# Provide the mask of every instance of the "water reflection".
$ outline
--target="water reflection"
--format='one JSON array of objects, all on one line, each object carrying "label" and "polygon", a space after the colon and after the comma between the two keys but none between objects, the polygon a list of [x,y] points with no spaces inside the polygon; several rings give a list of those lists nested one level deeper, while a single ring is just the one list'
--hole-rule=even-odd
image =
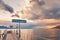
[{"label": "water reflection", "polygon": [[[37,28],[37,29],[21,29],[21,38],[20,38],[21,40],[60,40],[60,29],[43,29],[43,28]],[[16,39],[17,35],[15,34],[15,31],[12,31],[15,36],[12,37],[15,37]],[[9,38],[11,37],[8,34]],[[4,37],[1,37],[0,39]],[[8,36],[7,39],[8,39]],[[5,32],[4,33],[5,33]],[[1,35],[2,35],[2,34]],[[16,37],[15,36],[16,36]]]},{"label": "water reflection", "polygon": [[33,39],[34,40],[60,40],[60,29],[44,29],[40,28],[42,29],[39,28],[38,29],[34,29],[33,36],[34,34]]}]

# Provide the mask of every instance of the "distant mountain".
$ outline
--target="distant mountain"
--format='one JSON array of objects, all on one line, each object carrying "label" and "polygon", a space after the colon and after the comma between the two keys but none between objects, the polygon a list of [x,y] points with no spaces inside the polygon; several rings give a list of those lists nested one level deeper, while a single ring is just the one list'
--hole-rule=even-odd
[{"label": "distant mountain", "polygon": [[0,26],[0,29],[7,29],[9,27],[4,26]]},{"label": "distant mountain", "polygon": [[52,29],[60,29],[60,25],[57,26]]}]

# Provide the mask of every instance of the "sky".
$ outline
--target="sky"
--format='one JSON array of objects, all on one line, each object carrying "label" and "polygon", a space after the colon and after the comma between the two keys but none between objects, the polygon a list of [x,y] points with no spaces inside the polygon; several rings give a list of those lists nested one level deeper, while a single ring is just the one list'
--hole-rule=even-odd
[{"label": "sky", "polygon": [[21,28],[41,28],[39,27],[46,28],[52,28],[58,26],[56,25],[60,25],[60,0],[0,0],[0,25],[12,25],[12,23],[15,27],[17,25],[11,22],[12,19],[17,19],[15,18],[19,19],[23,19],[27,21],[27,23],[21,23]]}]

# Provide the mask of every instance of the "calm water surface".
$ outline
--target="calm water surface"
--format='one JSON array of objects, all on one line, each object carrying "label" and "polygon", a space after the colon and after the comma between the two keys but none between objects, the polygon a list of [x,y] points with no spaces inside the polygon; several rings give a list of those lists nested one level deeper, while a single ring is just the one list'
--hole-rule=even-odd
[{"label": "calm water surface", "polygon": [[34,39],[32,40],[60,40],[60,29],[35,29],[34,32],[33,36],[34,34]]}]

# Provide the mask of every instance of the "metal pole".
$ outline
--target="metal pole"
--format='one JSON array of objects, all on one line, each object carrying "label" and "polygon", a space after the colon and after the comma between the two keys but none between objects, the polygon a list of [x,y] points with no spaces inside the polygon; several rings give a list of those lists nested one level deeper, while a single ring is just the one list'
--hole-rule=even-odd
[{"label": "metal pole", "polygon": [[19,40],[21,39],[21,35],[20,28],[20,21],[19,23]]}]

